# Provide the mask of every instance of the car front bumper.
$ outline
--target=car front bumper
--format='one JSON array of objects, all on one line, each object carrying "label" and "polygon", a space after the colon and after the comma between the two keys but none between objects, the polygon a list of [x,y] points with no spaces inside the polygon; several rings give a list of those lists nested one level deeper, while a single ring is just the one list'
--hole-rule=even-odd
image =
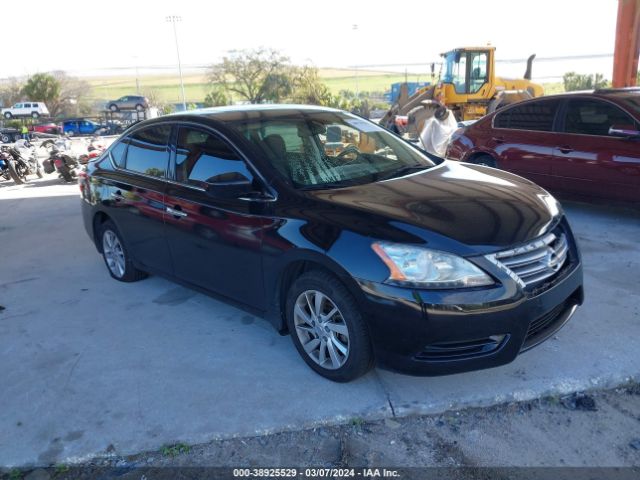
[{"label": "car front bumper", "polygon": [[359,284],[364,294],[364,310],[370,329],[378,366],[414,375],[435,376],[496,367],[513,361],[518,354],[535,346],[555,334],[570,318],[584,299],[582,265],[577,257],[544,287],[529,293],[507,281],[488,289],[469,289],[456,291],[420,290],[360,280]]}]

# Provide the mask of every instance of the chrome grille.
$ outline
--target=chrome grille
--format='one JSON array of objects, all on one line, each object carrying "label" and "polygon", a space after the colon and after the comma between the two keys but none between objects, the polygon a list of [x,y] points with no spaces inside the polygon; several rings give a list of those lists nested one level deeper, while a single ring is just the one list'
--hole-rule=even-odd
[{"label": "chrome grille", "polygon": [[512,278],[523,287],[536,284],[555,275],[562,267],[567,259],[568,247],[566,236],[562,233],[551,233],[526,245],[492,254],[487,256],[488,259],[508,274]]}]

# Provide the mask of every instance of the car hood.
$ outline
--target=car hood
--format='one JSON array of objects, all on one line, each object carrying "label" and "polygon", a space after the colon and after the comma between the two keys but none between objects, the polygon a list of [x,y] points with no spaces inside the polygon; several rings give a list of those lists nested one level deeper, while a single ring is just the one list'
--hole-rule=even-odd
[{"label": "car hood", "polygon": [[402,224],[421,228],[407,230],[412,234],[429,241],[429,235],[419,231],[424,229],[469,246],[504,247],[528,241],[545,233],[561,217],[561,207],[551,195],[530,181],[504,171],[481,166],[446,161],[441,164],[418,173],[375,183],[343,188],[309,192],[317,199],[360,211],[401,229]]}]

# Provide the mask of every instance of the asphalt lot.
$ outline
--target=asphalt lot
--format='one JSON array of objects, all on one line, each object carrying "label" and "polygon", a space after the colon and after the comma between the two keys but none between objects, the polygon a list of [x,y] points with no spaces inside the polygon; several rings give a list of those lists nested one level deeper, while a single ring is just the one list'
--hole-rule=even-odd
[{"label": "asphalt lot", "polygon": [[373,419],[417,413],[434,413],[465,406],[480,406],[598,387],[609,387],[640,376],[640,247],[640,212],[571,203],[564,204],[584,254],[587,303],[555,338],[519,357],[514,363],[497,369],[435,378],[418,378],[377,370],[350,384],[334,384],[314,374],[300,359],[289,338],[279,336],[266,321],[155,276],[135,284],[123,284],[112,280],[82,226],[77,185],[62,185],[53,174],[24,186],[0,181],[0,306],[0,436],[0,465],[11,467],[77,461],[105,453],[130,454],[177,442],[200,443],[219,438],[250,435],[338,423],[356,418]]}]

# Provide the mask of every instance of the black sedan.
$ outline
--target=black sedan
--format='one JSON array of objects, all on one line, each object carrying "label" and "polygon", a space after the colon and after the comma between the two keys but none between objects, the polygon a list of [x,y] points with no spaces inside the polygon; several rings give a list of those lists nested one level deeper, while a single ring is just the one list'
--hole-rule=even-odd
[{"label": "black sedan", "polygon": [[483,166],[462,164],[432,157],[371,122],[339,110],[303,106],[251,105],[203,110],[145,121],[133,126],[79,177],[84,223],[113,278],[129,283],[155,273],[224,299],[269,319],[278,331],[289,334],[305,362],[318,373],[334,381],[348,381],[365,373],[375,364],[417,375],[438,375],[503,365],[557,332],[583,301],[582,265],[576,241],[558,202],[543,189],[517,176]]}]

